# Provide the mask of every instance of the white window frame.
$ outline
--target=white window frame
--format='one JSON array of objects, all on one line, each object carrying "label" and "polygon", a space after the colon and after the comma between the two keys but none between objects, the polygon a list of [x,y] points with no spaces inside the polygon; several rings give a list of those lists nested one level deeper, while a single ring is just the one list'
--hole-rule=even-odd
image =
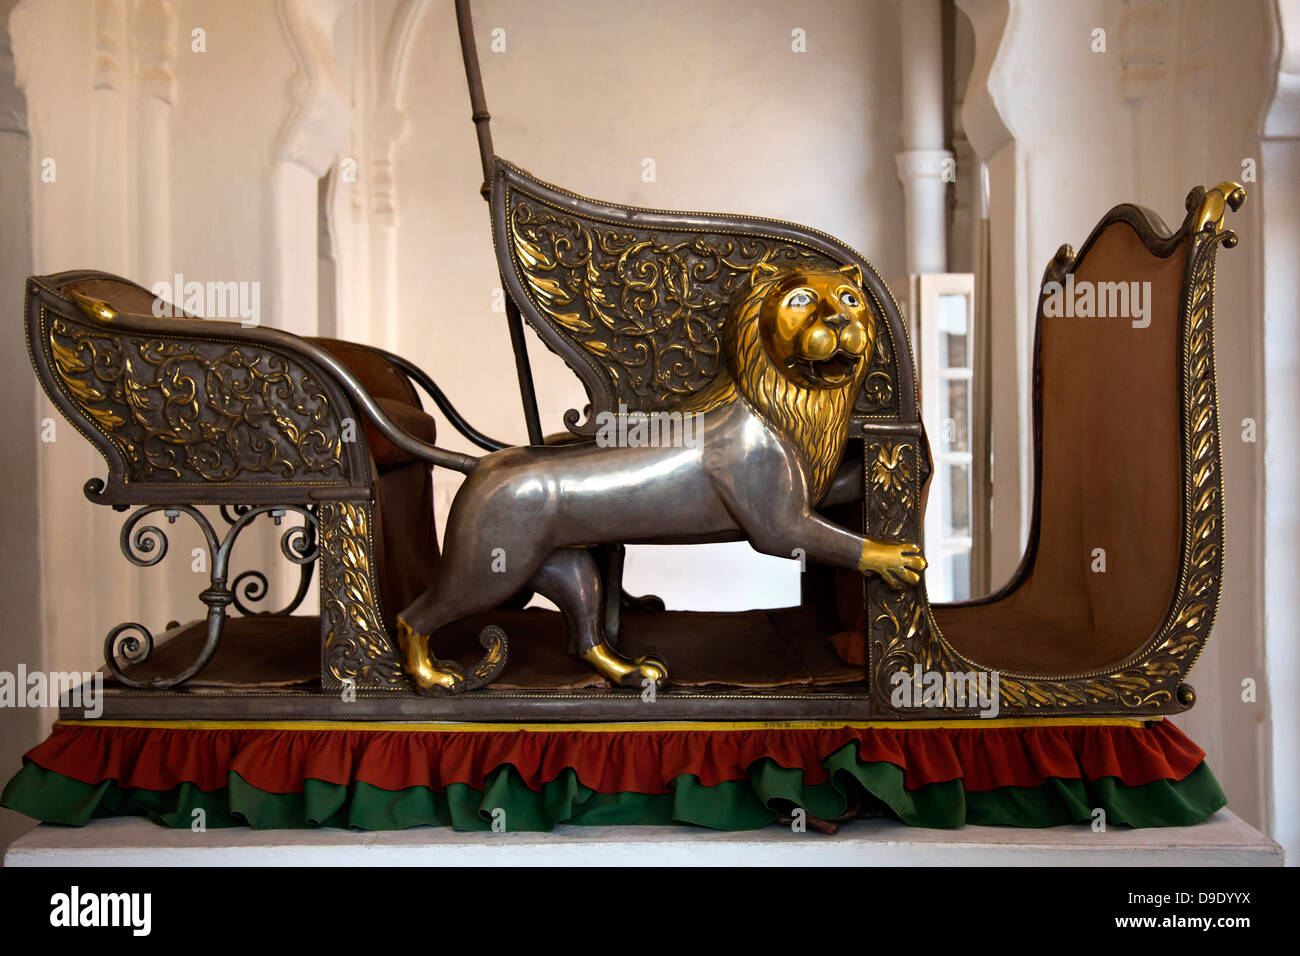
[{"label": "white window frame", "polygon": [[[983,589],[979,580],[979,552],[974,538],[981,526],[977,516],[988,504],[987,470],[979,465],[986,453],[988,423],[984,421],[983,403],[979,399],[983,382],[977,364],[983,343],[979,341],[974,275],[970,273],[917,274],[910,277],[909,319],[918,365],[922,420],[927,428],[933,467],[925,513],[923,546],[930,566],[925,577],[930,601],[940,603],[980,596]],[[940,296],[959,295],[966,299],[966,366],[945,368],[940,361],[941,330],[938,323]],[[944,437],[948,426],[941,413],[945,382],[956,379],[968,381],[967,451],[949,451]],[[951,515],[954,504],[948,484],[948,467],[964,463],[969,477],[969,536],[944,532],[945,516]],[[953,562],[964,554],[971,572],[968,594],[955,593],[952,586]]]}]

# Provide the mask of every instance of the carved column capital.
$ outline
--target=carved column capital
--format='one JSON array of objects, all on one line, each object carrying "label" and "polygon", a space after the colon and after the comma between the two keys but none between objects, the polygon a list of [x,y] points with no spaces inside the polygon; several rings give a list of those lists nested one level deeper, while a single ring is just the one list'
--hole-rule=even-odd
[{"label": "carved column capital", "polygon": [[334,24],[356,0],[277,0],[276,7],[282,31],[298,67],[291,83],[289,113],[280,131],[278,153],[281,159],[301,165],[318,178],[322,177],[346,146],[348,132],[351,127],[352,106],[341,78],[332,38]]}]

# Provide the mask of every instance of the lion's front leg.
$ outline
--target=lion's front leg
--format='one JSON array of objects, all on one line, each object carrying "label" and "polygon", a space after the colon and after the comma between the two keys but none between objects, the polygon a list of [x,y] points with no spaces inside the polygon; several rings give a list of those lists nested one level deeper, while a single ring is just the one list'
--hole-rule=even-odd
[{"label": "lion's front leg", "polygon": [[868,538],[863,541],[857,569],[862,573],[875,573],[888,585],[895,589],[918,584],[920,580],[920,573],[926,569],[927,563],[918,545],[906,542],[882,542]]},{"label": "lion's front leg", "polygon": [[761,552],[782,557],[800,557],[842,568],[856,568],[859,573],[875,573],[888,585],[896,589],[919,583],[921,572],[928,566],[919,545],[906,542],[882,542],[867,538],[829,521],[809,508],[798,496],[740,497],[724,486],[721,490],[728,508],[753,546]]}]

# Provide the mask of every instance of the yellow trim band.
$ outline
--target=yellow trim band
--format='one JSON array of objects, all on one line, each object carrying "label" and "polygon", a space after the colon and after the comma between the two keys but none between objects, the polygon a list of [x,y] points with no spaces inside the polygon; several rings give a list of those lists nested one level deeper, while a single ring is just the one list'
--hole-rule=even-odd
[{"label": "yellow trim band", "polygon": [[771,730],[887,729],[902,730],[950,729],[954,730],[1090,726],[1139,727],[1164,719],[1154,718],[1150,720],[1114,717],[1030,718],[899,721],[678,722],[556,723],[358,722],[342,721],[158,721],[136,720],[59,720],[58,725],[182,730],[384,731],[468,733],[512,732],[576,732],[609,733],[681,731],[702,732]]}]

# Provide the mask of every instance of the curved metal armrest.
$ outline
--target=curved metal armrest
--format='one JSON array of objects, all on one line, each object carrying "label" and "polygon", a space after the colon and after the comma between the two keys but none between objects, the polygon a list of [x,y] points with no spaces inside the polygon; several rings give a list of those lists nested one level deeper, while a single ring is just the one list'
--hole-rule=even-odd
[{"label": "curved metal armrest", "polygon": [[437,407],[459,433],[477,446],[491,452],[510,447],[509,443],[502,442],[487,436],[473,427],[457,410],[434,380],[422,369],[410,361],[394,353],[376,347],[374,350],[399,369],[414,383],[430,396]]},{"label": "curved metal armrest", "polygon": [[[176,401],[150,408],[151,422],[137,422],[139,407],[126,401],[126,390],[139,398],[160,381],[135,382],[132,375],[170,363],[183,363],[185,388],[210,382],[221,391],[248,389],[243,367],[259,369],[258,402],[278,404],[286,381],[293,381],[302,410],[286,406],[274,417],[290,445],[310,441],[330,447],[320,479],[336,484],[369,484],[364,463],[338,444],[340,427],[351,406],[365,415],[385,438],[407,453],[440,466],[466,472],[477,459],[438,448],[409,434],[389,417],[346,365],[318,345],[290,333],[262,327],[247,329],[237,323],[188,317],[159,318],[125,310],[71,289],[66,295],[56,290],[73,279],[102,278],[125,282],[105,273],[81,272],[29,279],[28,342],[39,379],[62,412],[104,452],[109,461],[114,503],[144,500],[127,490],[127,480],[138,486],[146,476],[155,484],[170,484],[169,475],[183,468],[168,460],[166,468],[119,434],[123,428],[153,428],[149,434],[177,432],[167,450],[189,448],[184,436],[208,425],[194,418],[207,404],[186,412],[192,401],[179,391]],[[215,491],[245,475],[246,466],[225,461],[219,474],[204,474],[199,480]],[[292,456],[279,477],[297,485],[303,470]],[[123,378],[121,382],[104,383],[93,362]],[[151,421],[163,414],[181,417],[161,423]],[[252,483],[271,488],[260,475]],[[246,400],[233,392],[230,401]]]}]

